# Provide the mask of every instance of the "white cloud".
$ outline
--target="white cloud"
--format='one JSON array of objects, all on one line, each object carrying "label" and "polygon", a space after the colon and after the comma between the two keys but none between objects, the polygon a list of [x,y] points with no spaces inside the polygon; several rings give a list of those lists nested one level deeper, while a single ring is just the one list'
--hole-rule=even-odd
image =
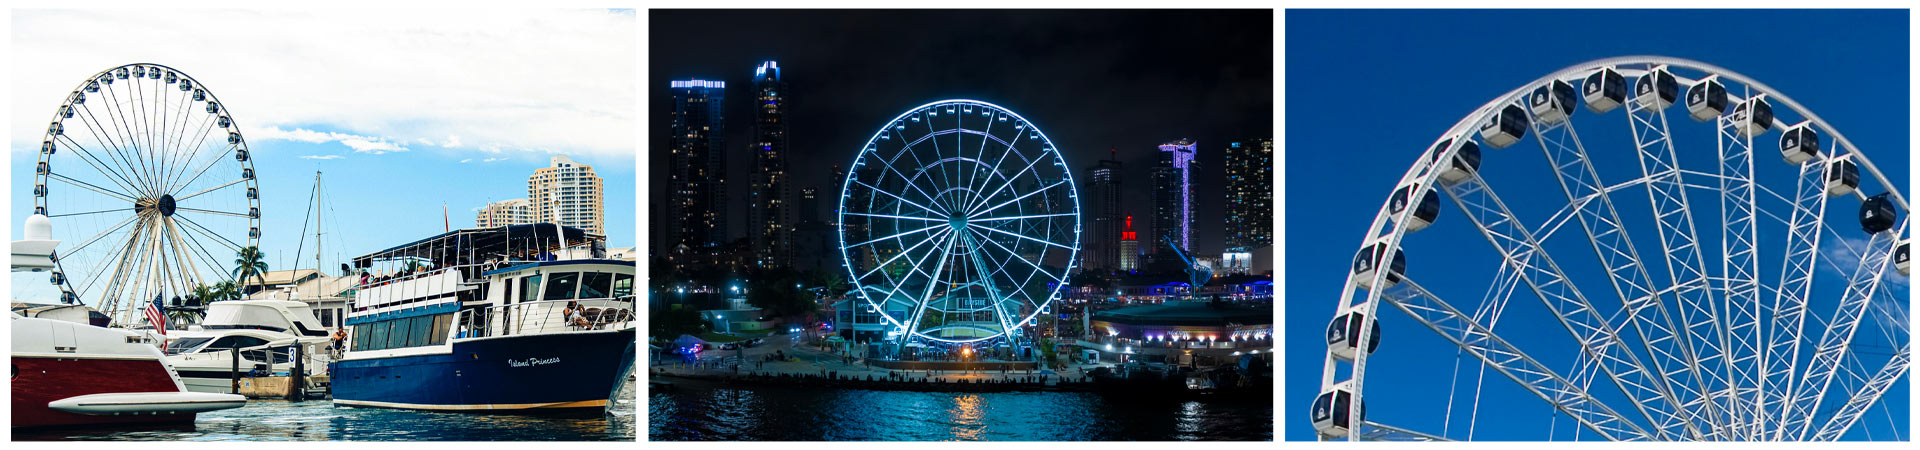
[{"label": "white cloud", "polygon": [[[437,151],[464,153],[540,152],[533,149],[559,149],[568,153],[620,157],[636,156],[636,13],[629,11],[444,9],[340,10],[21,10],[12,15],[11,49],[15,60],[36,63],[11,65],[13,136],[38,136],[44,119],[77,82],[115,64],[150,61],[179,69],[219,96],[249,138],[275,127],[293,130],[281,138],[305,142],[340,142],[360,152],[379,153],[439,143]],[[365,139],[344,139],[314,130],[331,130]],[[72,30],[116,30],[112,33],[76,33]]]},{"label": "white cloud", "polygon": [[323,160],[335,160],[342,159],[345,157],[341,155],[304,155],[299,157],[300,159]]},{"label": "white cloud", "polygon": [[257,139],[272,140],[285,140],[319,144],[334,142],[338,142],[352,149],[356,152],[379,154],[390,152],[405,152],[410,150],[383,138],[356,135],[336,132],[323,132],[299,128],[289,131],[273,125],[249,134]]},{"label": "white cloud", "polygon": [[482,161],[487,163],[507,160],[509,158],[499,157],[490,157],[492,158],[487,158]]},{"label": "white cloud", "polygon": [[[1835,239],[1830,236],[1822,238],[1820,259],[1827,261],[1816,266],[1827,273],[1840,276],[1842,280],[1849,279],[1861,264],[1861,260],[1869,242],[1868,238],[1845,236]],[[1884,281],[1895,287],[1903,289],[1910,285],[1910,279],[1892,268],[1889,260]]]},{"label": "white cloud", "polygon": [[472,159],[471,158],[467,158],[459,161],[459,163],[468,163],[472,161]]}]

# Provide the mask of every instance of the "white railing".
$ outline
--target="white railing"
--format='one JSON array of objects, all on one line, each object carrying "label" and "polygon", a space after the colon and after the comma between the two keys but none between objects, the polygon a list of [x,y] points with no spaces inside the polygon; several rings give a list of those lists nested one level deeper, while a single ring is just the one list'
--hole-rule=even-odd
[{"label": "white railing", "polygon": [[[529,302],[459,311],[455,317],[456,339],[466,338],[563,333],[632,328],[635,324],[633,296],[614,299],[592,300],[561,300]],[[568,302],[577,302],[581,308],[581,320],[569,320],[565,309]]]}]

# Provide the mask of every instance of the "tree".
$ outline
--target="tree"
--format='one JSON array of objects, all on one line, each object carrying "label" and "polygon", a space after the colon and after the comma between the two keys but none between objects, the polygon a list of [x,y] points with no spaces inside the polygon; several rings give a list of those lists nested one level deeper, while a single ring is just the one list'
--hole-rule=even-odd
[{"label": "tree", "polygon": [[264,260],[264,255],[257,246],[249,246],[239,251],[235,260],[236,267],[232,272],[236,280],[244,282],[249,278],[256,278],[263,290],[265,286],[264,272],[268,271],[269,266]]},{"label": "tree", "polygon": [[212,301],[232,300],[241,298],[239,286],[233,281],[223,281],[214,285],[211,294]]},{"label": "tree", "polygon": [[216,295],[217,291],[215,287],[202,284],[195,286],[192,290],[188,299],[190,306],[203,306],[216,299]]}]

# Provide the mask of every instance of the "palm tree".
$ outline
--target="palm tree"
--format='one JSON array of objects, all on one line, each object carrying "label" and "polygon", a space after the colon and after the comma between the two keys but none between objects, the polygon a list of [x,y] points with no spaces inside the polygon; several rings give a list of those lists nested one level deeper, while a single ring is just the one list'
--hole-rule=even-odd
[{"label": "palm tree", "polygon": [[264,274],[270,266],[264,261],[264,255],[257,246],[249,246],[239,251],[234,262],[237,266],[232,272],[236,280],[244,282],[249,278],[256,278],[263,289],[265,288]]},{"label": "palm tree", "polygon": [[202,284],[195,286],[192,290],[190,296],[192,306],[204,306],[215,299],[217,289],[215,287]]},{"label": "palm tree", "polygon": [[234,281],[229,280],[218,283],[213,287],[211,295],[215,301],[222,300],[231,300],[240,298],[239,289]]}]

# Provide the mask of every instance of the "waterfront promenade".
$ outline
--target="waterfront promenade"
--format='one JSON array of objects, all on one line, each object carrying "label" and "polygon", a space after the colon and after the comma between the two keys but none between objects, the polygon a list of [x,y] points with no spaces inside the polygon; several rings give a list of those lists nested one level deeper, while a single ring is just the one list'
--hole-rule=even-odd
[{"label": "waterfront promenade", "polygon": [[[862,382],[866,380],[929,383],[1019,385],[1025,388],[1044,388],[1061,387],[1061,383],[1076,384],[1087,381],[1086,372],[1104,364],[1072,365],[1062,370],[966,371],[942,370],[904,370],[873,367],[860,359],[849,360],[840,355],[797,344],[794,339],[784,336],[768,337],[765,344],[742,350],[716,350],[703,352],[697,360],[688,360],[676,355],[665,355],[649,363],[649,374],[714,380],[742,377],[752,379],[823,379],[834,378]],[[767,361],[768,356],[776,353],[786,355],[786,360]]]}]

